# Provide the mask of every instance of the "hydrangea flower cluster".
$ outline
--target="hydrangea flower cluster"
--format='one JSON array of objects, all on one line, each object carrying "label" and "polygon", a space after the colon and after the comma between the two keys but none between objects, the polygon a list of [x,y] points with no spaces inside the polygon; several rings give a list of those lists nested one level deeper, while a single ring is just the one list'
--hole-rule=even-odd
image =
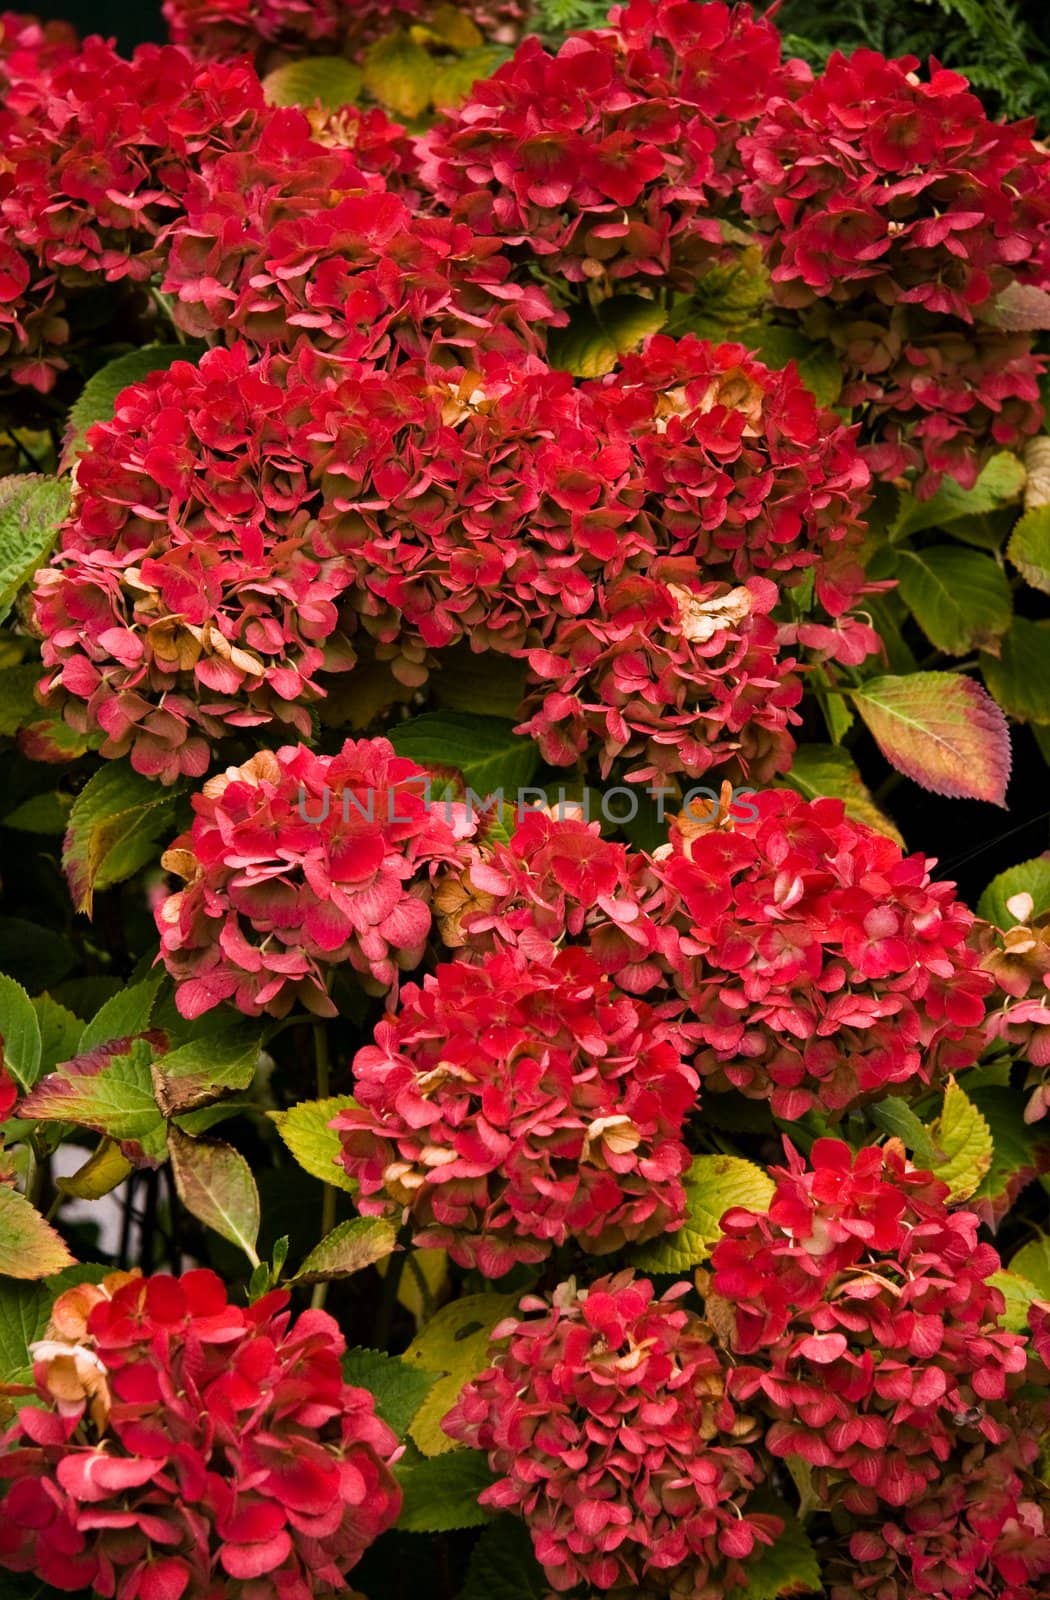
[{"label": "hydrangea flower cluster", "polygon": [[397,1518],[402,1496],[389,1468],[397,1453],[395,1434],[375,1414],[372,1395],[344,1383],[339,1362],[346,1345],[335,1321],[323,1311],[307,1311],[292,1321],[285,1291],[271,1293],[244,1310],[228,1303],[224,1283],[211,1271],[194,1270],[179,1278],[117,1273],[97,1287],[84,1284],[58,1296],[46,1337],[33,1347],[36,1404],[25,1406],[0,1441],[0,1560],[8,1570],[31,1573],[65,1591],[88,1589],[107,1600],[207,1600],[233,1589],[254,1600],[309,1600],[319,1589],[339,1590],[369,1544]]},{"label": "hydrangea flower cluster", "polygon": [[0,351],[4,370],[15,382],[47,392],[66,363],[60,349],[70,334],[63,302],[70,292],[93,283],[146,283],[164,258],[158,236],[180,207],[193,172],[223,152],[253,139],[265,109],[260,82],[245,64],[200,64],[171,47],[144,46],[127,62],[104,41],[94,37],[76,52],[64,44],[34,43],[9,57],[11,84],[0,119],[5,158],[0,184]]},{"label": "hydrangea flower cluster", "polygon": [[888,60],[873,50],[860,50],[847,60],[838,54],[803,92],[773,99],[741,147],[750,180],[743,190],[743,206],[765,232],[773,283],[780,303],[800,309],[827,302],[834,314],[816,323],[841,348],[851,380],[845,401],[866,402],[883,441],[873,457],[879,473],[892,478],[910,467],[923,467],[919,488],[931,493],[945,471],[970,485],[990,449],[1021,443],[1040,423],[1037,380],[1041,368],[1026,340],[973,325],[976,319],[994,322],[997,297],[1015,281],[1042,285],[1050,271],[1050,164],[1026,128],[992,124],[964,79],[932,63],[929,80],[919,80],[916,59]]},{"label": "hydrangea flower cluster", "polygon": [[925,856],[904,854],[894,840],[846,817],[841,801],[825,799],[808,802],[787,790],[770,790],[750,798],[758,817],[722,827],[677,831],[672,849],[659,864],[660,876],[678,898],[673,914],[683,935],[677,985],[688,1006],[687,1029],[700,1046],[695,1065],[711,1089],[735,1088],[750,1098],[769,1099],[775,1114],[790,1121],[816,1105],[834,1113],[910,1079],[929,1083],[936,1073],[960,1070],[975,1061],[982,1050],[985,1003],[991,984],[968,940],[975,920],[949,883],[932,881]]},{"label": "hydrangea flower cluster", "polygon": [[42,695],[76,730],[104,732],[103,755],[129,755],[135,769],[169,784],[182,774],[202,775],[210,763],[210,744],[230,731],[275,721],[307,736],[311,731],[309,705],[323,694],[317,674],[348,668],[355,656],[340,633],[336,602],[350,580],[350,567],[320,538],[315,517],[317,496],[289,437],[309,416],[315,393],[298,369],[286,383],[280,370],[266,363],[252,367],[241,350],[208,352],[197,366],[181,361],[122,392],[114,420],[92,428],[91,447],[80,461],[73,506],[52,562],[38,574],[33,616],[42,640]]},{"label": "hydrangea flower cluster", "polygon": [[[734,1208],[722,1220],[723,1239],[713,1253],[712,1289],[723,1309],[737,1363],[728,1382],[729,1398],[762,1411],[772,1420],[763,1441],[773,1456],[801,1458],[810,1469],[821,1505],[846,1511],[856,1520],[848,1551],[861,1579],[855,1592],[911,1596],[942,1591],[924,1584],[940,1562],[960,1565],[970,1581],[986,1566],[1018,1584],[1050,1575],[1050,1533],[1018,1470],[1032,1468],[1039,1432],[1016,1395],[1029,1363],[1025,1338],[1002,1329],[1003,1296],[988,1280],[1000,1265],[994,1248],[977,1240],[979,1218],[965,1209],[948,1209],[948,1186],[908,1165],[899,1147],[869,1147],[855,1154],[838,1140],[820,1139],[806,1164],[791,1149],[767,1215]],[[911,1563],[902,1590],[879,1587],[878,1577],[896,1573],[902,1555]],[[987,1510],[974,1491],[984,1480],[995,1487]],[[946,1584],[949,1593],[976,1594],[974,1582]]]},{"label": "hydrangea flower cluster", "polygon": [[[426,354],[435,340],[463,352],[496,347],[513,353],[536,344],[539,329],[556,318],[542,289],[510,281],[511,265],[495,241],[445,217],[414,215],[405,200],[354,164],[355,152],[316,142],[305,113],[290,109],[271,113],[255,142],[203,168],[186,188],[183,210],[166,234],[167,262],[162,288],[174,297],[178,325],[193,335],[243,339],[259,350],[290,349],[305,335],[315,347],[349,359],[371,359],[390,366],[405,355]],[[398,154],[387,127],[381,134],[393,157]]]},{"label": "hydrangea flower cluster", "polygon": [[155,912],[163,960],[176,982],[176,1002],[182,1015],[192,1018],[225,1001],[232,1001],[243,1015],[286,1015],[296,1000],[316,1015],[335,1015],[326,984],[332,969],[347,962],[376,993],[396,987],[400,970],[417,965],[431,928],[430,880],[437,866],[455,862],[471,825],[463,807],[429,804],[427,773],[382,739],[347,741],[336,756],[317,755],[302,745],[261,752],[244,765],[210,779],[194,800],[194,824],[165,854],[162,865],[185,880],[185,888],[159,901]]},{"label": "hydrangea flower cluster", "polygon": [[754,20],[749,8],[635,0],[612,13],[610,28],[574,34],[553,57],[531,36],[493,77],[476,85],[468,101],[423,137],[421,178],[439,203],[475,228],[537,257],[546,272],[576,283],[610,286],[636,278],[665,280],[689,290],[704,266],[723,251],[725,237],[711,204],[734,193],[738,139],[784,81],[777,31],[767,19]]},{"label": "hydrangea flower cluster", "polygon": [[[43,696],[78,732],[102,731],[104,755],[130,754],[133,766],[166,782],[205,771],[209,745],[231,730],[276,719],[307,735],[310,711],[332,674],[355,664],[354,634],[406,684],[421,685],[441,650],[460,642],[523,656],[530,668],[522,722],[553,764],[571,764],[593,741],[606,772],[616,760],[634,764],[631,775],[700,775],[719,765],[760,780],[787,768],[800,686],[792,640],[856,661],[878,644],[872,629],[845,610],[865,589],[854,555],[866,474],[849,431],[817,406],[792,374],[772,373],[738,347],[690,339],[658,339],[615,380],[578,386],[534,357],[485,355],[475,370],[407,360],[389,373],[370,361],[344,362],[341,376],[310,345],[252,360],[245,344],[208,352],[197,366],[180,363],[123,392],[112,421],[92,429],[60,547],[38,578],[33,617],[43,642]],[[773,620],[778,580],[791,585],[813,569],[817,600],[837,629],[813,622],[800,629]],[[348,172],[346,153],[329,152],[315,176],[322,188]]]},{"label": "hydrangea flower cluster", "polygon": [[689,1287],[681,1283],[658,1299],[651,1281],[626,1272],[577,1290],[574,1283],[561,1285],[550,1301],[529,1295],[521,1303],[522,1317],[508,1319],[494,1330],[493,1339],[507,1341],[490,1368],[466,1386],[442,1425],[453,1438],[485,1451],[498,1481],[479,1496],[482,1503],[523,1517],[548,1583],[558,1594],[583,1584],[597,1590],[694,1600],[733,1591],[747,1582],[747,1563],[774,1540],[783,1527],[781,1519],[748,1505],[763,1476],[760,1457],[748,1447],[756,1435],[753,1419],[737,1411],[726,1396],[727,1375],[704,1322],[678,1303]]},{"label": "hydrangea flower cluster", "polygon": [[358,1207],[365,1215],[405,1215],[419,1247],[446,1248],[456,1262],[498,1277],[517,1262],[540,1261],[570,1237],[597,1254],[680,1227],[684,1214],[682,1175],[690,1163],[681,1128],[696,1099],[697,1079],[647,1005],[618,992],[594,961],[581,950],[566,950],[544,964],[501,951],[474,965],[447,961],[420,985],[405,987],[398,1012],[377,1025],[374,1044],[361,1049],[353,1062],[357,1108],[336,1116],[344,1167],[359,1182]]}]

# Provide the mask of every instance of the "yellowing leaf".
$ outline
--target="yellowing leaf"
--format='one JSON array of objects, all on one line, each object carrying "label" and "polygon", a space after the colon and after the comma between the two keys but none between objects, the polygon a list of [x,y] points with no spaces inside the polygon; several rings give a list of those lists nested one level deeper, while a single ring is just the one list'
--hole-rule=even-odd
[{"label": "yellowing leaf", "polygon": [[300,1102],[288,1110],[269,1113],[280,1136],[300,1166],[322,1182],[350,1193],[356,1192],[356,1184],[338,1161],[341,1147],[338,1134],[327,1125],[339,1112],[355,1107],[353,1096],[337,1096],[321,1100]]},{"label": "yellowing leaf", "polygon": [[91,916],[94,891],[124,880],[157,854],[156,841],[170,828],[174,813],[174,795],[160,790],[156,781],[135,772],[127,762],[108,762],[94,774],[73,804],[63,845],[62,860],[75,908]]},{"label": "yellowing leaf", "polygon": [[221,1142],[190,1138],[173,1124],[169,1131],[169,1144],[176,1187],[180,1200],[196,1218],[242,1250],[255,1268],[259,1265],[256,1246],[260,1222],[260,1201],[254,1178],[245,1158],[231,1146]]},{"label": "yellowing leaf", "polygon": [[0,1275],[29,1280],[44,1278],[73,1264],[73,1258],[63,1240],[23,1195],[7,1184],[0,1184]]},{"label": "yellowing leaf", "polygon": [[150,1071],[152,1051],[146,1039],[112,1041],[66,1063],[37,1083],[22,1103],[21,1114],[26,1117],[87,1127],[117,1142],[125,1156],[136,1165],[157,1167],[164,1159],[167,1152],[165,1123],[154,1097]]},{"label": "yellowing leaf", "polygon": [[741,1158],[724,1155],[701,1155],[695,1157],[684,1179],[686,1194],[686,1219],[681,1229],[642,1245],[631,1253],[632,1264],[647,1272],[674,1273],[683,1272],[706,1261],[721,1236],[720,1220],[727,1210],[740,1206],[758,1212],[766,1212],[774,1192],[774,1182],[756,1165]]},{"label": "yellowing leaf", "polygon": [[886,759],[901,772],[929,791],[950,797],[977,799],[1003,806],[1011,762],[1009,730],[1001,711],[981,686],[963,675],[943,672],[924,672],[903,677],[885,676],[870,681],[852,692],[853,703]]},{"label": "yellowing leaf", "polygon": [[320,105],[331,112],[356,102],[362,87],[362,70],[341,56],[312,56],[305,59],[291,61],[270,72],[263,80],[263,90],[268,103],[279,107]]},{"label": "yellowing leaf", "polygon": [[950,1080],[945,1091],[941,1116],[929,1127],[930,1138],[939,1156],[932,1168],[935,1175],[949,1187],[953,1201],[960,1202],[972,1196],[991,1167],[993,1148],[992,1134],[986,1119],[954,1080]]},{"label": "yellowing leaf", "polygon": [[132,1170],[132,1165],[117,1145],[111,1139],[103,1139],[87,1161],[71,1176],[57,1179],[57,1188],[71,1198],[93,1201],[103,1197],[121,1184]]},{"label": "yellowing leaf", "polygon": [[430,103],[434,65],[427,51],[404,30],[399,29],[376,40],[366,52],[363,65],[363,82],[366,89],[384,108],[410,121],[420,116]]},{"label": "yellowing leaf", "polygon": [[436,1456],[460,1447],[440,1429],[441,1420],[451,1408],[464,1384],[485,1368],[489,1361],[490,1334],[493,1328],[516,1308],[519,1294],[499,1295],[490,1293],[466,1296],[443,1307],[411,1343],[402,1358],[408,1365],[438,1375],[439,1380],[433,1387],[414,1418],[409,1435],[425,1456]]},{"label": "yellowing leaf", "polygon": [[1015,525],[1007,547],[1007,556],[1031,586],[1045,592],[1050,592],[1050,503],[1027,510]]},{"label": "yellowing leaf", "polygon": [[412,30],[414,36],[436,39],[456,51],[472,51],[483,44],[483,36],[477,25],[467,12],[452,4],[440,4],[428,11],[425,24],[414,26]]}]

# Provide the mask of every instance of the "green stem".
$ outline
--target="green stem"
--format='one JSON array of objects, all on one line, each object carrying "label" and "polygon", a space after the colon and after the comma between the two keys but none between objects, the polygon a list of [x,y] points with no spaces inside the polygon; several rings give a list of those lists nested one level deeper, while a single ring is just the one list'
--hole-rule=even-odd
[{"label": "green stem", "polygon": [[[317,1098],[322,1101],[330,1096],[330,1065],[327,1030],[323,1022],[318,1021],[313,1024],[313,1036]],[[323,1190],[321,1222],[321,1239],[325,1238],[335,1226],[338,1195],[334,1186],[325,1183]],[[313,1309],[322,1309],[325,1303],[328,1285],[326,1281],[320,1281],[314,1287],[310,1303]]]}]

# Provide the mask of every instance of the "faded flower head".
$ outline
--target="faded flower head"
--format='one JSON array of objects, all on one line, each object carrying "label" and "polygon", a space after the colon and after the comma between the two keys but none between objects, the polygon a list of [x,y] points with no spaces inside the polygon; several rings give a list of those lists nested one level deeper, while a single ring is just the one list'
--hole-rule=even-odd
[{"label": "faded flower head", "polygon": [[620,993],[586,953],[572,948],[543,963],[500,951],[476,965],[446,961],[422,984],[405,987],[398,1010],[377,1026],[374,1044],[360,1050],[354,1062],[356,1108],[336,1117],[344,1167],[359,1183],[358,1208],[366,1214],[405,1215],[420,1246],[446,1248],[456,1262],[497,1277],[518,1261],[539,1261],[571,1237],[596,1254],[679,1227],[685,1213],[682,1175],[690,1163],[681,1128],[696,1099],[696,1076],[681,1061],[672,1031],[662,1028],[648,1006]]},{"label": "faded flower head", "polygon": [[227,1000],[245,1015],[285,1015],[297,1000],[316,1015],[335,1015],[326,987],[332,968],[347,961],[375,993],[396,987],[400,971],[418,964],[431,928],[430,881],[436,867],[456,861],[471,825],[462,807],[428,803],[428,775],[409,759],[397,756],[388,740],[348,740],[336,756],[317,755],[302,745],[261,752],[244,765],[212,778],[194,798],[194,825],[167,850],[162,864],[185,880],[185,887],[160,901],[155,911],[163,961],[176,982],[176,1002],[182,1015],[193,1018]]},{"label": "faded flower head", "polygon": [[937,1074],[971,1065],[981,1052],[986,998],[992,985],[969,941],[975,920],[949,883],[932,881],[926,857],[904,854],[897,842],[846,816],[841,801],[824,799],[808,802],[789,790],[769,790],[752,797],[759,816],[691,837],[678,831],[659,868],[666,884],[680,899],[673,916],[682,933],[678,987],[691,1012],[684,1025],[700,1046],[695,1065],[710,1087],[770,1100],[775,1115],[792,1121],[814,1106],[836,1112],[910,1080],[929,1084]]},{"label": "faded flower head", "polygon": [[105,1600],[207,1600],[233,1591],[253,1600],[300,1600],[344,1590],[346,1577],[370,1543],[397,1519],[401,1495],[388,1465],[397,1455],[395,1434],[375,1415],[372,1395],[344,1383],[339,1362],[346,1346],[335,1321],[322,1311],[306,1311],[293,1321],[285,1292],[274,1292],[243,1310],[227,1302],[225,1286],[213,1272],[198,1269],[179,1278],[116,1273],[97,1287],[82,1285],[58,1297],[46,1337],[33,1347],[37,1405],[27,1405],[0,1441],[0,1567],[32,1575],[65,1591],[87,1588]]},{"label": "faded flower head", "polygon": [[550,1300],[529,1296],[521,1302],[522,1317],[506,1319],[492,1334],[502,1345],[491,1367],[466,1386],[442,1425],[454,1439],[485,1451],[498,1481],[479,1496],[481,1503],[523,1518],[549,1585],[558,1593],[583,1585],[602,1591],[704,1600],[746,1584],[748,1563],[781,1533],[782,1519],[749,1508],[749,1497],[763,1477],[760,1459],[748,1447],[758,1433],[753,1418],[738,1411],[726,1397],[726,1372],[706,1324],[679,1303],[689,1286],[680,1283],[658,1299],[651,1281],[625,1272],[578,1290],[573,1282],[560,1285]]}]

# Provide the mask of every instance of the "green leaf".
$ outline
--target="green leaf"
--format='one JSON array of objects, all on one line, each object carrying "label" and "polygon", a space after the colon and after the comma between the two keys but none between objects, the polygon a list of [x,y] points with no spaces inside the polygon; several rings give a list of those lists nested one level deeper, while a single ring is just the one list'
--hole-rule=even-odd
[{"label": "green leaf", "polygon": [[827,797],[842,799],[848,816],[890,837],[903,847],[904,841],[894,824],[878,809],[848,752],[839,745],[807,744],[797,748],[790,770],[782,781],[808,799]]},{"label": "green leaf", "polygon": [[979,685],[965,676],[943,672],[924,672],[908,677],[877,677],[852,692],[853,703],[886,759],[898,770],[924,788],[948,797],[977,799],[1004,806],[1011,759],[1009,730],[1000,710]]},{"label": "green leaf", "polygon": [[8,667],[0,672],[0,735],[12,737],[25,725],[42,714],[34,692],[36,685],[43,679],[44,672],[38,661]]},{"label": "green leaf", "polygon": [[40,1070],[42,1057],[42,1044],[39,1020],[32,1001],[22,986],[6,974],[0,974],[0,1038],[3,1042],[3,1059],[5,1067],[23,1090],[29,1089],[36,1080]]},{"label": "green leaf", "polygon": [[740,331],[739,338],[769,367],[780,369],[794,361],[801,381],[811,391],[821,408],[836,405],[842,388],[843,374],[841,361],[830,344],[816,343],[794,328],[763,322],[749,325]]},{"label": "green leaf", "polygon": [[126,1039],[144,1033],[149,1027],[153,1007],[162,977],[158,974],[141,982],[120,990],[106,1001],[85,1026],[78,1042],[77,1053],[83,1055],[100,1045],[116,1039]]},{"label": "green leaf", "polygon": [[508,51],[498,46],[487,45],[467,51],[460,55],[448,57],[432,63],[431,102],[435,109],[443,111],[454,108],[467,99],[476,83],[489,78],[508,57]]},{"label": "green leaf", "polygon": [[529,1531],[517,1517],[503,1515],[485,1529],[475,1546],[468,1566],[466,1582],[457,1600],[546,1600],[551,1588],[535,1556]]},{"label": "green leaf", "polygon": [[894,1137],[900,1138],[915,1158],[917,1165],[924,1169],[931,1169],[937,1159],[937,1152],[928,1130],[908,1103],[899,1097],[890,1096],[879,1101],[870,1108],[871,1117],[882,1131]]},{"label": "green leaf", "polygon": [[322,1182],[350,1193],[356,1192],[357,1184],[347,1173],[339,1161],[341,1146],[338,1133],[328,1127],[329,1122],[341,1112],[357,1106],[352,1096],[345,1095],[299,1103],[288,1110],[269,1113],[281,1138],[299,1165]]},{"label": "green leaf", "polygon": [[417,1413],[410,1430],[411,1438],[425,1456],[436,1456],[460,1447],[441,1430],[440,1421],[450,1410],[464,1385],[488,1364],[491,1331],[516,1308],[519,1293],[505,1295],[491,1293],[468,1295],[443,1307],[409,1345],[402,1358],[409,1366],[434,1374],[438,1379]]},{"label": "green leaf", "polygon": [[0,478],[0,623],[7,618],[20,591],[50,552],[57,539],[60,526],[68,513],[71,492],[68,482],[36,474]]},{"label": "green leaf", "polygon": [[579,377],[597,378],[613,371],[620,357],[638,346],[645,338],[659,330],[667,320],[667,311],[655,301],[636,295],[622,295],[606,301],[596,308],[581,304],[573,310],[567,327],[552,331],[549,341],[551,365]]},{"label": "green leaf", "polygon": [[74,1259],[60,1236],[23,1195],[8,1184],[0,1183],[0,1275],[26,1280],[34,1280],[46,1277],[74,1263]]},{"label": "green leaf", "polygon": [[179,1198],[188,1211],[205,1225],[242,1250],[253,1267],[260,1265],[256,1249],[260,1222],[260,1203],[258,1191],[248,1163],[240,1152],[223,1142],[190,1138],[174,1125],[169,1130],[169,1145],[174,1179]]},{"label": "green leaf", "polygon": [[76,910],[91,915],[94,891],[124,880],[155,856],[158,837],[171,829],[176,798],[171,790],[161,790],[156,781],[134,771],[128,762],[108,762],[96,772],[74,802],[63,846],[62,861]]},{"label": "green leaf", "polygon": [[387,110],[410,121],[420,116],[430,104],[434,66],[429,53],[402,28],[375,40],[366,51],[363,62],[363,83],[369,94]]},{"label": "green leaf", "polygon": [[349,1277],[390,1255],[397,1246],[397,1227],[391,1222],[383,1218],[359,1216],[339,1224],[309,1252],[292,1281],[296,1283],[308,1283]]},{"label": "green leaf", "polygon": [[165,1115],[171,1116],[194,1109],[222,1094],[247,1089],[253,1081],[260,1050],[259,1029],[246,1025],[223,1029],[213,1034],[200,1036],[158,1058],[152,1067],[154,1090],[158,1104]]},{"label": "green leaf", "polygon": [[1039,1298],[1050,1302],[1050,1236],[1041,1234],[1023,1246],[1009,1261],[1009,1271],[1026,1279],[1033,1285]]},{"label": "green leaf", "polygon": [[1047,1297],[1038,1291],[1031,1281],[1016,1273],[1012,1269],[995,1271],[987,1281],[1002,1293],[1006,1303],[999,1324],[1008,1331],[1018,1333],[1026,1330],[1029,1309],[1034,1300]]},{"label": "green leaf", "polygon": [[962,656],[976,648],[989,648],[1009,629],[1013,607],[1009,586],[1000,565],[991,557],[975,550],[946,545],[900,552],[899,592],[933,646],[949,655]]},{"label": "green leaf", "polygon": [[167,1151],[165,1122],[153,1096],[150,1066],[153,1053],[147,1040],[113,1041],[67,1062],[36,1084],[22,1104],[19,1115],[36,1120],[74,1123],[114,1139],[134,1165],[157,1166],[164,1161]]},{"label": "green leaf", "polygon": [[405,1440],[410,1425],[430,1390],[438,1380],[435,1375],[407,1364],[401,1358],[390,1356],[383,1352],[356,1347],[347,1352],[343,1359],[344,1378],[347,1383],[365,1389],[373,1395],[377,1414],[393,1429],[399,1440]]},{"label": "green leaf", "polygon": [[1038,917],[1050,909],[1050,855],[1044,855],[1018,864],[997,875],[983,891],[977,905],[977,914],[1000,929],[1006,930],[1016,925],[1018,919],[1009,911],[1008,904],[1016,895],[1027,893],[1033,900],[1033,916]]},{"label": "green leaf", "polygon": [[993,1141],[993,1153],[990,1167],[969,1203],[969,1208],[977,1212],[993,1231],[1013,1205],[1021,1191],[1050,1165],[1050,1146],[1023,1122],[1024,1097],[1009,1087],[981,1087],[970,1090],[970,1097],[990,1128]]},{"label": "green leaf", "polygon": [[395,1470],[402,1489],[403,1503],[397,1526],[400,1531],[415,1533],[436,1533],[478,1526],[493,1520],[494,1513],[478,1505],[478,1495],[493,1482],[484,1454],[476,1451],[458,1451],[452,1454],[415,1461],[402,1461]]},{"label": "green leaf", "polygon": [[88,430],[96,423],[111,421],[115,414],[117,399],[124,389],[143,381],[150,373],[167,370],[176,360],[195,361],[201,352],[201,345],[158,344],[135,349],[113,360],[91,376],[70,411],[63,447],[62,470],[68,469],[86,447]]},{"label": "green leaf", "polygon": [[288,62],[267,74],[263,80],[263,90],[268,103],[279,107],[308,106],[319,104],[328,111],[336,111],[345,106],[356,104],[364,80],[361,69],[342,57],[320,55]]},{"label": "green leaf", "polygon": [[1016,616],[1011,627],[1000,642],[998,657],[988,654],[981,654],[981,671],[988,689],[998,704],[1017,721],[1050,724],[1050,630],[1045,623],[1038,623]]},{"label": "green leaf", "polygon": [[676,1273],[686,1271],[708,1260],[712,1249],[722,1236],[720,1222],[727,1209],[742,1207],[759,1212],[766,1212],[774,1192],[774,1183],[760,1167],[744,1159],[726,1155],[701,1155],[695,1157],[684,1179],[686,1194],[686,1219],[680,1231],[643,1244],[631,1253],[632,1264],[647,1272]]},{"label": "green leaf", "polygon": [[1025,467],[1017,456],[1009,452],[1000,452],[986,464],[973,488],[966,491],[954,479],[946,478],[934,497],[920,501],[909,495],[902,495],[900,512],[891,530],[895,541],[929,528],[949,528],[953,522],[962,518],[988,514],[1018,500],[1023,490],[1026,479]]},{"label": "green leaf", "polygon": [[972,1196],[990,1169],[993,1155],[993,1139],[988,1123],[974,1104],[954,1080],[949,1080],[945,1092],[941,1114],[930,1127],[929,1134],[937,1156],[930,1169],[940,1180],[948,1185],[954,1202],[960,1202]]},{"label": "green leaf", "polygon": [[60,1063],[70,1059],[76,1054],[79,1040],[84,1024],[73,1012],[53,999],[49,994],[43,994],[34,999],[33,1004],[40,1030],[41,1040],[40,1072],[50,1072]]},{"label": "green leaf", "polygon": [[13,830],[48,836],[64,834],[67,825],[72,802],[69,797],[56,791],[36,795],[23,802],[3,818],[2,825]]},{"label": "green leaf", "polygon": [[745,1566],[746,1584],[738,1592],[739,1600],[780,1600],[780,1598],[822,1592],[822,1583],[819,1561],[806,1529],[787,1504],[779,1501],[755,1499],[754,1509],[779,1515],[784,1521],[783,1531],[771,1546],[759,1546]]},{"label": "green leaf", "polygon": [[[465,713],[444,711],[427,713],[395,726],[389,735],[397,753],[441,774],[457,772],[476,799],[488,799],[503,790],[513,804],[517,791],[527,785],[537,768],[539,757],[534,742],[513,733],[513,725],[501,719]],[[436,781],[431,787],[431,798],[437,800],[450,790]]]},{"label": "green leaf", "polygon": [[1007,546],[1007,556],[1029,585],[1044,592],[1050,592],[1050,505],[1041,505],[1025,512],[1017,522]]}]

